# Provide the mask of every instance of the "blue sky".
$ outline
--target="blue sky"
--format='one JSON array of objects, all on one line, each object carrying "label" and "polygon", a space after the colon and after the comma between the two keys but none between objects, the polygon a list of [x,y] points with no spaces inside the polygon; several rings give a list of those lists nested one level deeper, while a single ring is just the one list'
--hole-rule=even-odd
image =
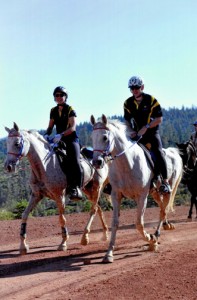
[{"label": "blue sky", "polygon": [[196,86],[197,72],[197,20],[196,16],[197,6],[197,0],[167,0],[163,1],[153,0],[28,0],[10,0],[1,2],[0,19],[0,38],[1,42],[0,53],[0,138],[7,135],[4,126],[12,127],[14,120],[21,129],[47,129],[50,108],[55,105],[52,94],[55,87],[61,85],[66,87],[69,95],[68,103],[73,106],[77,113],[79,122],[89,121],[91,113],[97,118],[103,113],[109,116],[123,114],[123,102],[131,95],[127,86],[129,78],[133,75],[139,75],[143,77],[145,82],[145,91],[155,96],[163,108],[175,107],[179,108],[197,106],[197,92]]}]

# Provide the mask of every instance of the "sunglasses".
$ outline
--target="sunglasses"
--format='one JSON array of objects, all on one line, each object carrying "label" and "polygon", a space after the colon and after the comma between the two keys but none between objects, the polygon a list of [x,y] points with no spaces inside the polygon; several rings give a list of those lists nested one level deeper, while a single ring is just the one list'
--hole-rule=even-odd
[{"label": "sunglasses", "polygon": [[56,99],[58,97],[64,97],[66,95],[62,93],[59,94],[55,94]]},{"label": "sunglasses", "polygon": [[141,86],[135,85],[136,86],[131,86],[130,89],[133,90],[138,90],[142,87]]}]

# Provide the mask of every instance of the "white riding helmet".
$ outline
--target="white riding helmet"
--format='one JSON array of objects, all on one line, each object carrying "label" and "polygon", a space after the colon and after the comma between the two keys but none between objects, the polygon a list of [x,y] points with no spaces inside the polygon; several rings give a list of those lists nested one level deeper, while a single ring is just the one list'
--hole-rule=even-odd
[{"label": "white riding helmet", "polygon": [[140,86],[140,87],[144,84],[142,78],[138,76],[132,76],[129,80],[128,84],[128,88],[131,88],[133,86]]}]

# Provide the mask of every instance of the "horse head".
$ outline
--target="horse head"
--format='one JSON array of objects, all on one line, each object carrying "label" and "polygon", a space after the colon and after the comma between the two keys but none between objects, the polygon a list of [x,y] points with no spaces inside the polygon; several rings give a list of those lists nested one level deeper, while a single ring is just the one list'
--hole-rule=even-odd
[{"label": "horse head", "polygon": [[191,141],[188,141],[184,143],[176,143],[176,144],[179,149],[180,153],[183,163],[184,167],[188,169],[194,169],[194,168],[196,164],[197,154],[196,156],[196,151],[195,147]]},{"label": "horse head", "polygon": [[7,142],[7,153],[6,160],[4,166],[5,170],[9,172],[14,172],[16,171],[16,167],[19,163],[20,159],[24,156],[26,156],[29,150],[29,143],[25,140],[24,135],[19,129],[18,125],[14,122],[14,126],[11,130],[7,127],[5,127],[5,129],[8,133]]},{"label": "horse head", "polygon": [[111,155],[111,151],[113,150],[114,140],[111,134],[110,135],[110,130],[108,126],[108,122],[107,117],[103,114],[101,118],[102,119],[97,122],[96,123],[94,116],[92,115],[90,119],[90,121],[93,127],[92,139],[93,141],[93,164],[97,169],[103,168],[104,165],[106,161]]}]

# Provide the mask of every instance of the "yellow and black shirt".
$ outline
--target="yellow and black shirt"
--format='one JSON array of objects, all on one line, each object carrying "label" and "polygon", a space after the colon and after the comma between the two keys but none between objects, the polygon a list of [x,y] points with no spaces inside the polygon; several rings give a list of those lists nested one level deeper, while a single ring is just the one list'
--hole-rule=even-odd
[{"label": "yellow and black shirt", "polygon": [[[160,105],[156,99],[152,96],[148,94],[143,93],[142,96],[142,100],[140,104],[138,104],[134,97],[134,96],[128,98],[124,103],[124,117],[131,125],[133,122],[133,129],[137,131],[147,124],[151,122],[151,119],[154,119],[162,116],[162,110]],[[156,131],[159,127],[157,126],[153,128],[152,129]]]},{"label": "yellow and black shirt", "polygon": [[[68,129],[69,123],[69,118],[74,116],[75,117],[76,117],[76,113],[74,109],[70,106],[68,104],[64,103],[63,108],[60,113],[59,110],[58,105],[52,108],[50,112],[50,119],[53,119],[56,127],[56,131],[58,135],[67,129]],[[76,132],[74,132],[70,135],[65,137],[67,139],[77,138],[78,137]]]}]

